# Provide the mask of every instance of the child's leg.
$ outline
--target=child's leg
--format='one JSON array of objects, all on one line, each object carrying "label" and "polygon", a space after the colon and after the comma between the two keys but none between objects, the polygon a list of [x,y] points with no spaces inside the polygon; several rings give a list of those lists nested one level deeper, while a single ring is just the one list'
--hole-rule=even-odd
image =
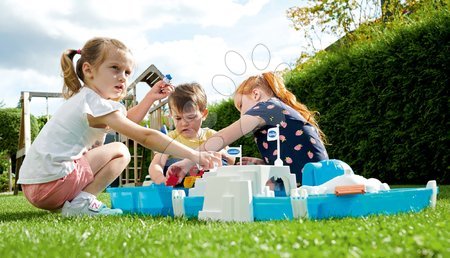
[{"label": "child's leg", "polygon": [[97,147],[87,152],[84,156],[89,164],[91,170],[94,175],[93,181],[86,186],[71,202],[66,202],[63,207],[62,212],[63,216],[92,215],[114,215],[123,213],[120,209],[110,209],[96,199],[96,196],[106,188],[114,179],[118,177],[130,161],[130,155],[128,149],[124,144],[116,142]]},{"label": "child's leg", "polygon": [[86,153],[85,156],[94,174],[94,181],[92,182],[83,189],[83,191],[96,195],[102,192],[110,183],[114,181],[127,166],[131,159],[129,151],[127,147],[123,143],[114,142],[94,148]]},{"label": "child's leg", "polygon": [[22,189],[27,199],[36,207],[48,210],[56,210],[62,207],[66,201],[71,201],[82,193],[88,194],[89,199],[95,199],[95,195],[81,191],[94,180],[94,174],[85,156],[81,156],[79,160],[74,160],[74,170],[64,177],[50,182],[35,184],[26,184],[22,185]]}]

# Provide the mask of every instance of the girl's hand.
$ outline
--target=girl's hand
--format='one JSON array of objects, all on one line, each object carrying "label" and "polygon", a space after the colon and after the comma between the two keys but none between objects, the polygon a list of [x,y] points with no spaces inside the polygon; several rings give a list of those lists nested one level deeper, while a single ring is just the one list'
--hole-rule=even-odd
[{"label": "girl's hand", "polygon": [[190,170],[192,166],[196,166],[197,163],[200,169],[204,170],[213,169],[217,167],[222,165],[221,158],[221,154],[217,152],[211,152],[201,151],[196,153],[191,159],[184,159],[173,164],[169,167],[166,174],[166,178],[169,178],[171,176],[177,176],[179,179],[179,183],[183,179]]},{"label": "girl's hand", "polygon": [[168,97],[174,90],[174,86],[165,82],[162,80],[160,80],[152,87],[149,93],[152,95],[155,100],[159,100]]},{"label": "girl's hand", "polygon": [[202,151],[198,153],[199,155],[195,158],[191,160],[194,161],[201,167],[199,169],[207,170],[212,169],[214,169],[222,165],[222,162],[221,157],[222,157],[221,153],[217,152],[209,151],[211,152]]},{"label": "girl's hand", "polygon": [[252,157],[242,157],[242,158],[238,164],[247,165],[265,165],[265,164],[264,160],[258,158]]}]

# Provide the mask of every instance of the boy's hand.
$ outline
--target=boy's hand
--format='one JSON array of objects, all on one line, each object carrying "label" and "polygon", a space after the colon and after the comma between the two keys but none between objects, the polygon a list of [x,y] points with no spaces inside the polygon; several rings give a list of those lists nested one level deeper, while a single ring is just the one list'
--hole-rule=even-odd
[{"label": "boy's hand", "polygon": [[174,91],[174,87],[170,84],[167,83],[162,80],[160,80],[151,88],[150,92],[156,100],[162,99],[167,97]]},{"label": "boy's hand", "polygon": [[174,177],[178,178],[178,179],[175,185],[181,182],[182,180],[186,175],[191,167],[193,163],[191,161],[187,160],[182,160],[173,164],[167,169],[166,176],[167,180],[169,180],[169,178],[173,178],[170,180],[175,180],[173,179]]},{"label": "boy's hand", "polygon": [[178,177],[174,174],[170,174],[172,175],[169,175],[165,182],[166,186],[175,186],[180,182],[179,177]]}]

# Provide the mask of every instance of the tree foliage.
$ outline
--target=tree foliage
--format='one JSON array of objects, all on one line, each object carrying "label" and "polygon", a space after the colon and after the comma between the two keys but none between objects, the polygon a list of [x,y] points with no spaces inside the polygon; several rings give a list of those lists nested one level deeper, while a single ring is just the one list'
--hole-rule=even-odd
[{"label": "tree foliage", "polygon": [[349,33],[357,28],[362,24],[383,17],[383,21],[387,21],[397,15],[405,13],[406,8],[411,8],[420,0],[406,0],[404,1],[396,0],[325,0],[319,1],[313,0],[308,0],[304,6],[296,6],[292,7],[287,10],[287,16],[292,22],[295,29],[302,31],[309,42],[308,46],[315,52],[324,46],[314,46],[314,41],[320,41],[320,33],[330,34],[339,38],[345,35],[351,36]]},{"label": "tree foliage", "polygon": [[[0,151],[6,151],[10,157],[14,157],[18,149],[19,134],[20,130],[21,113],[21,109],[15,108],[5,108],[0,110]],[[34,116],[30,116],[31,130],[31,136],[33,140],[35,138],[39,131],[37,120]]]},{"label": "tree foliage", "polygon": [[5,151],[0,151],[0,174],[1,174],[6,171],[7,171],[10,165],[9,158],[10,158],[7,152],[4,150]]},{"label": "tree foliage", "polygon": [[38,131],[40,131],[48,121],[50,117],[48,117],[44,115],[45,116],[41,116],[36,119],[38,128]]}]

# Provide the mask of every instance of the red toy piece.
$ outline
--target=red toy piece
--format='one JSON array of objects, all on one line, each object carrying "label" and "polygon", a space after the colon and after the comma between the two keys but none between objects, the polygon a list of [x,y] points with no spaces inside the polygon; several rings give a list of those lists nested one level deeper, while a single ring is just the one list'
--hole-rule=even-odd
[{"label": "red toy piece", "polygon": [[199,177],[203,176],[203,175],[205,171],[202,169],[197,173],[198,178]]},{"label": "red toy piece", "polygon": [[175,175],[171,174],[173,175],[170,175],[166,182],[166,186],[174,186],[178,184],[178,182],[179,178]]},{"label": "red toy piece", "polygon": [[[178,174],[181,172],[181,167],[175,166],[171,168],[171,172],[166,182],[166,186],[174,186],[178,184],[179,180]],[[169,173],[169,172],[170,171],[166,172]]]}]

